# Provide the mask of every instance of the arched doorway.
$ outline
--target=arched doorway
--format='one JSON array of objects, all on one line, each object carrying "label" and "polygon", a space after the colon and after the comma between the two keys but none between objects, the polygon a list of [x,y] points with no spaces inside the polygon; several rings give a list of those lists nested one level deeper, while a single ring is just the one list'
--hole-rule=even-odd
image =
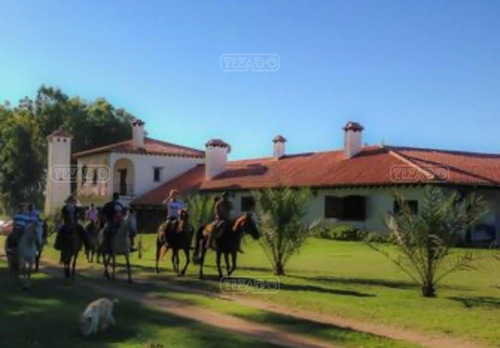
[{"label": "arched doorway", "polygon": [[113,176],[114,180],[113,185],[113,191],[118,193],[122,196],[134,196],[134,190],[135,174],[134,165],[132,161],[126,158],[119,158],[115,163],[113,167]]}]

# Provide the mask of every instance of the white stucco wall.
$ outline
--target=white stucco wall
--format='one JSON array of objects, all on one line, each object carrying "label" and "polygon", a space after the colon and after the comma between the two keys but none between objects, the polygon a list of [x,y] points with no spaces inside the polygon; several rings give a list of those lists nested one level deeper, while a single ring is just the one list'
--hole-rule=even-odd
[{"label": "white stucco wall", "polygon": [[[336,189],[323,189],[312,192],[312,196],[308,205],[307,214],[303,222],[308,224],[319,220],[323,223],[346,223],[361,229],[376,232],[387,233],[387,228],[384,221],[387,217],[387,213],[393,211],[394,205],[394,194],[397,192],[405,197],[406,200],[418,200],[420,210],[424,193],[424,189],[420,187],[397,188],[399,189],[385,188]],[[336,219],[324,219],[325,201],[325,196],[331,196],[344,197],[350,195],[361,195],[366,197],[366,217],[365,221],[339,221]],[[489,209],[489,213],[482,218],[481,222],[494,225],[496,226],[496,237],[500,242],[500,190],[479,190],[476,192],[484,198]],[[233,215],[241,214],[241,196],[251,196],[251,193],[247,191],[236,191],[231,199],[234,207]]]},{"label": "white stucco wall", "polygon": [[[109,180],[94,185],[91,180],[87,180],[85,186],[79,181],[78,188],[79,195],[90,195],[110,197],[118,185],[119,181],[119,169],[127,168],[127,182],[132,183],[133,191],[133,196],[129,197],[130,200],[143,194],[150,190],[155,188],[196,166],[204,162],[203,158],[196,158],[173,156],[147,155],[119,153],[110,153],[106,154],[98,154],[78,159],[78,165],[80,169],[85,163],[87,166],[98,165],[106,165],[109,169]],[[154,182],[154,167],[161,167],[160,182]]]},{"label": "white stucco wall", "polygon": [[[70,173],[71,149],[71,137],[52,136],[48,136],[48,170],[46,190],[45,203],[44,209],[46,213],[52,212],[63,206],[65,201],[71,193],[71,186],[69,174]],[[64,168],[67,168],[66,172]]]}]

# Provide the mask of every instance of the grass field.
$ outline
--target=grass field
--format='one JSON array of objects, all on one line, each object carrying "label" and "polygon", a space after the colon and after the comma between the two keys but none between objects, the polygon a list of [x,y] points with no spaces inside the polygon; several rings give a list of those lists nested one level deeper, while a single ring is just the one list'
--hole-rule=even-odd
[{"label": "grass field", "polygon": [[[389,325],[421,332],[430,332],[464,338],[497,347],[500,340],[497,324],[500,320],[500,264],[493,261],[482,261],[478,271],[457,273],[446,280],[438,289],[438,298],[427,299],[420,296],[418,287],[408,281],[404,274],[398,271],[392,263],[362,243],[338,242],[315,239],[310,239],[300,253],[291,260],[287,268],[287,276],[281,278],[281,290],[276,294],[251,294],[247,295],[261,300],[300,309]],[[311,323],[294,321],[287,317],[234,305],[220,304],[217,300],[191,294],[165,294],[177,299],[194,302],[198,305],[259,322],[271,322],[297,332],[303,331],[320,338],[334,342],[347,342],[347,346],[368,347],[400,347],[399,342],[389,341],[383,342],[379,338],[365,337],[361,333],[336,331],[331,327],[311,327]],[[244,246],[245,253],[239,256],[239,269],[234,276],[254,276],[261,277],[271,275],[269,264],[257,243],[247,240]],[[178,278],[172,275],[169,259],[162,262],[163,277],[183,285],[217,291],[220,285],[215,280],[214,255],[207,255],[208,266],[205,273],[213,280],[203,281],[197,280],[197,266],[190,266],[186,278]],[[146,250],[142,260],[133,259],[135,275],[157,278],[152,272],[153,262],[153,235],[143,236]],[[494,251],[481,250],[481,255],[488,256]],[[56,257],[55,252],[49,248],[46,255]]]},{"label": "grass field", "polygon": [[[101,348],[110,347],[226,347],[255,347],[255,341],[202,324],[155,311],[147,307],[123,300],[117,305],[114,312],[118,325],[99,335],[83,339],[78,326],[78,316],[90,301],[103,295],[76,285],[42,275],[36,275],[32,289],[28,292],[21,292],[18,285],[9,281],[4,262],[0,262],[0,297],[0,310],[2,314],[0,321],[0,346],[5,348],[36,347],[64,348],[91,347]],[[273,347],[262,343],[258,344],[267,347]]]}]

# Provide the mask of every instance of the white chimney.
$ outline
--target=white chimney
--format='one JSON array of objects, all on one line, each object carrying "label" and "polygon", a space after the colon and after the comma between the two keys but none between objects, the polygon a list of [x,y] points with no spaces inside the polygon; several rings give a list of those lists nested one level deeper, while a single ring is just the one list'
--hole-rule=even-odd
[{"label": "white chimney", "polygon": [[273,140],[274,145],[273,148],[274,148],[273,155],[275,159],[278,159],[284,156],[285,154],[285,144],[287,140],[283,136],[279,135],[277,135]]},{"label": "white chimney", "polygon": [[230,145],[220,139],[212,139],[206,143],[205,162],[205,179],[210,180],[221,173],[223,171],[228,159],[228,155],[230,151]]},{"label": "white chimney", "polygon": [[144,124],[145,124],[142,120],[138,119],[136,119],[132,121],[133,137],[133,141],[134,145],[138,148],[144,148]]},{"label": "white chimney", "polygon": [[362,132],[364,128],[358,123],[349,121],[344,128],[343,128],[345,132],[344,149],[345,156],[347,159],[351,158],[357,154],[362,150]]}]

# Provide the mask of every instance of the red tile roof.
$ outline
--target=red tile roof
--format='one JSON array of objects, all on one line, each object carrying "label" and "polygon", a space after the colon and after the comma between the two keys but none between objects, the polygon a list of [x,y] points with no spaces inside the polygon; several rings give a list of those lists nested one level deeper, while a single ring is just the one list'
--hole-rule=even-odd
[{"label": "red tile roof", "polygon": [[179,156],[188,157],[193,157],[204,158],[204,152],[200,150],[195,149],[174,144],[146,137],[144,140],[144,148],[138,148],[134,145],[133,140],[129,140],[121,142],[115,143],[100,147],[76,153],[72,156],[75,158],[79,158],[101,153],[111,152],[130,153]]},{"label": "red tile roof", "polygon": [[49,135],[49,137],[72,137],[71,133],[68,132],[61,129],[58,129]]},{"label": "red tile roof", "polygon": [[233,161],[227,163],[225,171],[211,180],[205,180],[204,165],[200,165],[138,198],[132,204],[156,204],[165,199],[171,189],[177,188],[181,194],[192,193],[197,191],[248,190],[284,185],[289,186],[331,187],[354,186],[386,186],[390,185],[432,183],[474,185],[500,187],[500,155],[492,155],[398,147],[369,146],[364,148],[360,153],[349,159],[345,159],[343,151],[336,151],[287,155],[279,159],[267,158]]}]

